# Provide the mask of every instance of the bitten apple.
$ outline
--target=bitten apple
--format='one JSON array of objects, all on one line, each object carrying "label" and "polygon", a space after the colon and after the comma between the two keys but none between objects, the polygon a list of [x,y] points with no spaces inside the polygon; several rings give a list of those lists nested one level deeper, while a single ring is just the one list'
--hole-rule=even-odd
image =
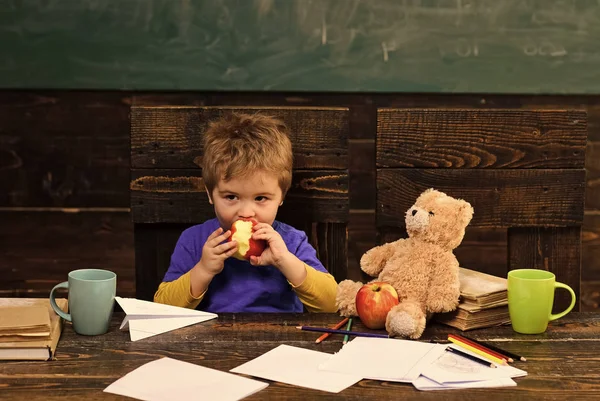
[{"label": "bitten apple", "polygon": [[380,329],[385,327],[386,317],[391,308],[399,303],[397,292],[393,286],[384,282],[372,282],[362,286],[358,292],[355,299],[357,312],[360,319],[365,326],[371,329]]},{"label": "bitten apple", "polygon": [[258,222],[253,219],[239,219],[233,223],[231,228],[232,234],[229,238],[229,241],[237,241],[239,247],[233,257],[242,260],[248,260],[249,262],[251,256],[260,256],[266,247],[267,246],[267,242],[263,240],[252,240],[253,228]]}]

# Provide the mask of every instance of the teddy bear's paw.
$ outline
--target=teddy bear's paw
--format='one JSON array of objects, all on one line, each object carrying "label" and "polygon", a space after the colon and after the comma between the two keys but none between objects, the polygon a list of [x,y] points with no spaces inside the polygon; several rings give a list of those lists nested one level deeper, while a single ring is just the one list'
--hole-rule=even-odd
[{"label": "teddy bear's paw", "polygon": [[349,317],[352,316],[357,316],[357,312],[355,300],[356,299],[356,295],[361,287],[363,286],[363,283],[351,281],[352,280],[344,280],[338,284],[336,299],[336,305],[341,316]]},{"label": "teddy bear's paw", "polygon": [[394,245],[396,243],[390,243],[379,246],[377,246],[367,251],[360,259],[360,267],[364,272],[373,277],[378,276],[385,266],[389,258],[393,256],[395,250]]},{"label": "teddy bear's paw", "polygon": [[393,337],[402,337],[414,339],[420,338],[426,326],[426,317],[419,309],[410,304],[408,305],[400,304],[391,309],[387,316],[386,323],[386,329],[389,335]]}]

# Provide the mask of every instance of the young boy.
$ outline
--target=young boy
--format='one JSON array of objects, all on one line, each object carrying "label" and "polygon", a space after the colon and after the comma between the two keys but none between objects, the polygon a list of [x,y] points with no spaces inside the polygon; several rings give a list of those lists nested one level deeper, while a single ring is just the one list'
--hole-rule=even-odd
[{"label": "young boy", "polygon": [[[214,207],[216,218],[189,228],[181,234],[171,258],[170,266],[154,297],[155,302],[216,312],[303,312],[303,306],[310,312],[336,312],[335,300],[337,283],[318,260],[315,249],[308,243],[305,233],[275,220],[278,209],[291,185],[292,175],[292,148],[285,125],[279,120],[261,115],[233,114],[228,117],[212,123],[206,131],[204,139],[203,176],[209,201]],[[231,235],[231,224],[239,218],[253,218],[259,222],[254,228],[253,238],[267,241],[268,246],[260,257],[252,256],[249,263],[231,257],[237,249],[236,241],[225,242]]]}]

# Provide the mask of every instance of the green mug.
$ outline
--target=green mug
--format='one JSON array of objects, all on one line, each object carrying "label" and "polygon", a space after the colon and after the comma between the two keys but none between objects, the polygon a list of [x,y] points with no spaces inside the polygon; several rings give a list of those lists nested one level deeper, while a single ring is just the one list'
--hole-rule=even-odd
[{"label": "green mug", "polygon": [[[82,269],[71,271],[68,275],[68,280],[57,285],[50,291],[50,304],[56,313],[73,324],[73,328],[76,333],[84,335],[99,335],[107,332],[111,320],[116,292],[116,273],[107,270],[95,269]],[[56,303],[54,291],[59,288],[67,288],[69,292],[68,296],[69,314],[62,311]]]},{"label": "green mug", "polygon": [[[508,272],[508,304],[511,323],[514,331],[523,334],[538,334],[546,331],[548,323],[564,316],[572,310],[577,300],[574,291],[568,286],[555,280],[555,275],[548,271],[536,269],[518,269]],[[571,302],[569,307],[561,313],[551,314],[554,300],[555,288],[562,288],[568,290],[571,295]]]}]

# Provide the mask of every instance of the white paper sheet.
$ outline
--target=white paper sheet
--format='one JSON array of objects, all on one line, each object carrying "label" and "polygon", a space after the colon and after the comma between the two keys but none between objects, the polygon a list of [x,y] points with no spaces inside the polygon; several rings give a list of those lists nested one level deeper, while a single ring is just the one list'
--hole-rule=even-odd
[{"label": "white paper sheet", "polygon": [[267,383],[169,358],[163,358],[145,364],[129,373],[111,384],[103,391],[111,393],[148,401],[193,400],[205,400],[228,401],[240,400],[267,387]]},{"label": "white paper sheet", "polygon": [[115,297],[116,300],[127,315],[126,315],[119,329],[125,329],[129,328],[131,341],[135,341],[190,325],[202,322],[216,318],[217,314],[184,308],[167,305],[130,298]]},{"label": "white paper sheet", "polygon": [[[440,357],[420,372],[424,376],[440,384],[480,381],[526,376],[527,372],[513,366],[497,365],[497,368],[490,368],[451,352],[445,352]],[[475,354],[465,349],[452,345],[452,347],[473,355]],[[488,359],[476,354],[480,358],[488,360]]]},{"label": "white paper sheet", "polygon": [[419,377],[421,370],[428,366],[445,352],[445,346],[438,344],[427,343],[407,340],[379,338],[357,337],[344,345],[341,350],[320,366],[320,370],[357,375],[363,378],[400,382],[411,382]]},{"label": "white paper sheet", "polygon": [[347,374],[323,371],[318,370],[319,365],[331,357],[331,354],[285,345],[281,345],[268,352],[231,370],[231,372],[240,373],[308,388],[337,393],[361,380],[363,378],[355,374]]},{"label": "white paper sheet", "polygon": [[454,383],[440,384],[423,376],[421,376],[412,383],[419,390],[423,391],[455,389],[474,388],[508,387],[512,386],[516,386],[516,384],[511,378],[502,378],[493,380],[489,380],[468,382],[458,382]]}]

